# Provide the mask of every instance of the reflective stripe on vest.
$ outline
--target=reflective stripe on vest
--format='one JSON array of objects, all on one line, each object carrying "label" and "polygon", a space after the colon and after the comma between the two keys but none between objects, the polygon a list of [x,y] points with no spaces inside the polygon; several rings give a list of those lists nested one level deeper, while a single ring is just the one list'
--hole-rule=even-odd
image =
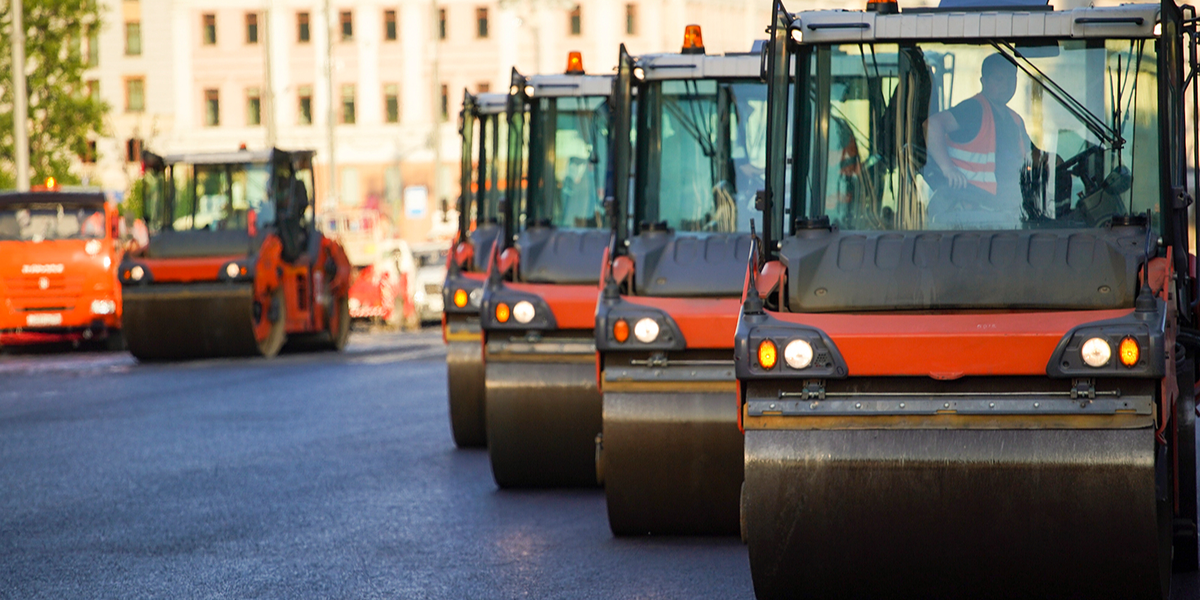
[{"label": "reflective stripe on vest", "polygon": [[[970,98],[979,102],[982,108],[980,128],[975,137],[966,143],[961,144],[948,139],[947,152],[952,162],[959,168],[970,183],[992,194],[997,192],[995,169],[996,151],[996,133],[994,117],[990,104],[981,93]],[[1017,115],[1009,110],[1017,124],[1023,129],[1023,123]]]}]

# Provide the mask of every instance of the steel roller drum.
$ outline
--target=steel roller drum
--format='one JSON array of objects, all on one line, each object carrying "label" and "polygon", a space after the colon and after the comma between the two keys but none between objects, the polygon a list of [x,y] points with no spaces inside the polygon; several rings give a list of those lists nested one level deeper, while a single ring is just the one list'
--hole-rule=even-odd
[{"label": "steel roller drum", "polygon": [[486,435],[484,423],[484,380],[485,376],[481,342],[477,338],[472,341],[462,341],[450,340],[447,347],[447,363],[449,410],[452,433],[457,448],[486,446]]},{"label": "steel roller drum", "polygon": [[282,313],[261,344],[256,338],[254,328],[254,300],[252,284],[159,284],[144,286],[130,286],[123,289],[123,328],[129,350],[138,360],[182,359],[233,356],[274,355],[278,352],[286,338]]},{"label": "steel roller drum", "polygon": [[739,496],[743,475],[743,437],[737,426],[737,399],[731,384],[729,390],[721,392],[605,392],[603,399],[603,436],[598,468],[603,474],[610,527],[615,535],[666,534],[737,534],[739,529]]},{"label": "steel roller drum", "polygon": [[495,480],[500,487],[596,487],[595,439],[601,428],[601,398],[596,385],[594,354],[591,360],[548,362],[544,360],[512,361],[487,360],[486,369],[486,393],[485,408],[488,451]]},{"label": "steel roller drum", "polygon": [[780,598],[1071,598],[1104,599],[1164,598],[1163,566],[1169,579],[1170,509],[1156,510],[1156,452],[1152,428],[1131,429],[987,430],[972,429],[748,430],[745,441],[745,485],[741,507],[756,596],[762,600]]}]

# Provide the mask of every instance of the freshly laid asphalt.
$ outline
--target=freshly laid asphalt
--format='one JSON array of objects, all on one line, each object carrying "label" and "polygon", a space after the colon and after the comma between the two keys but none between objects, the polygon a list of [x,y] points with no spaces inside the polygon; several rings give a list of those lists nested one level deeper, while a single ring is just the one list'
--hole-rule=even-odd
[{"label": "freshly laid asphalt", "polygon": [[[220,360],[142,365],[123,353],[8,353],[0,355],[0,598],[562,598],[633,599],[754,598],[746,550],[737,538],[658,537],[615,539],[608,528],[601,490],[499,491],[493,482],[485,450],[455,450],[448,427],[444,351],[438,331],[356,335],[347,353],[288,354],[272,360]],[[1197,576],[1177,577],[1174,599],[1200,598]]]}]

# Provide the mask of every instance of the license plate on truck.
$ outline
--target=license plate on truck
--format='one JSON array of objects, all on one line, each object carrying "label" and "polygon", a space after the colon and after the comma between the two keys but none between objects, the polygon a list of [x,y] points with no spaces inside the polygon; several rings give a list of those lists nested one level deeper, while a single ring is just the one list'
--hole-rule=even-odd
[{"label": "license plate on truck", "polygon": [[31,327],[46,326],[54,326],[61,325],[62,321],[62,315],[57,313],[36,313],[27,315],[26,320],[26,325]]}]

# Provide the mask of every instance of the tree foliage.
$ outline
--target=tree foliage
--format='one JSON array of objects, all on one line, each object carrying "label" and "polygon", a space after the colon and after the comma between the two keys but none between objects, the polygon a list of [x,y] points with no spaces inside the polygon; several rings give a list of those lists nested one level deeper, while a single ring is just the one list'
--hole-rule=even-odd
[{"label": "tree foliage", "polygon": [[[23,23],[25,31],[26,77],[31,182],[39,182],[52,175],[62,183],[79,183],[78,173],[70,173],[70,166],[88,152],[88,139],[102,134],[107,105],[91,94],[84,80],[84,72],[88,67],[89,41],[96,44],[102,23],[100,5],[94,0],[23,0]],[[12,29],[11,1],[3,1],[0,11],[0,188],[14,188],[16,171],[13,110]]]}]

